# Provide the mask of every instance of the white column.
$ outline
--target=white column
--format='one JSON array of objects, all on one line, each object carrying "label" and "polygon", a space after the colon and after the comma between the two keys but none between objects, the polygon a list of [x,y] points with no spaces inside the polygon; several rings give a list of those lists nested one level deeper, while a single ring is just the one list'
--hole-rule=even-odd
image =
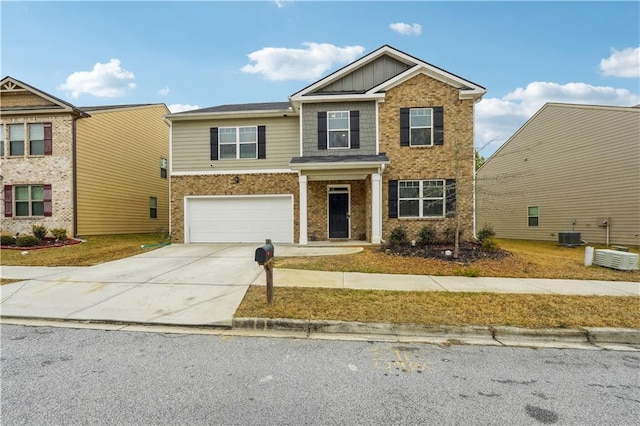
[{"label": "white column", "polygon": [[299,174],[299,230],[300,234],[299,239],[299,245],[307,245],[307,202],[307,176]]},{"label": "white column", "polygon": [[371,231],[371,243],[380,244],[382,237],[382,178],[380,173],[373,173],[371,176],[371,218],[372,222]]}]

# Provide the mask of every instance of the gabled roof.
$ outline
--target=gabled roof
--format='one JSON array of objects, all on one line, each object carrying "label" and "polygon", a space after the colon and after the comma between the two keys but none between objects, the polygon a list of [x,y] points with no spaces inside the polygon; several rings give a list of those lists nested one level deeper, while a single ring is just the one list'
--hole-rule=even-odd
[{"label": "gabled roof", "polygon": [[[359,99],[374,99],[384,97],[384,92],[401,83],[421,73],[450,85],[460,90],[460,98],[478,100],[486,93],[486,89],[479,85],[405,53],[388,45],[384,45],[376,50],[299,91],[289,97],[294,106],[307,100],[312,101],[324,100]],[[331,94],[321,97],[314,94],[322,89],[380,58],[386,56],[406,65],[406,69],[398,74],[364,91],[348,93],[341,95]]]},{"label": "gabled roof", "polygon": [[270,102],[266,103],[229,104],[169,114],[166,118],[172,120],[187,120],[207,117],[224,118],[236,118],[246,116],[260,116],[264,117],[273,116],[294,115],[294,112],[289,102]]},{"label": "gabled roof", "polygon": [[71,104],[12,77],[7,76],[0,80],[0,93],[29,92],[46,100],[52,105],[44,106],[12,108],[8,108],[0,105],[0,109],[4,115],[19,114],[23,113],[27,110],[31,113],[67,112],[82,117],[88,117],[90,115]]}]

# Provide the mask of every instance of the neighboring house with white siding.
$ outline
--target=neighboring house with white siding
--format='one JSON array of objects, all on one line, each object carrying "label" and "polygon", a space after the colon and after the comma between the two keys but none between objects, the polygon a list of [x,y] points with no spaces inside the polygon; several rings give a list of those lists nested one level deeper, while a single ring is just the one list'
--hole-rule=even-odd
[{"label": "neighboring house with white siding", "polygon": [[547,103],[478,169],[476,180],[476,219],[478,230],[486,224],[491,224],[498,238],[558,241],[558,232],[580,232],[582,241],[607,244],[640,246],[640,108]]},{"label": "neighboring house with white siding", "polygon": [[171,239],[177,243],[262,242],[267,238],[277,242],[306,244],[310,241],[356,240],[380,243],[396,226],[404,226],[413,240],[420,228],[430,224],[441,233],[459,220],[464,239],[473,238],[473,177],[474,169],[473,124],[474,105],[487,90],[478,85],[386,45],[291,95],[288,102],[225,105],[167,115],[171,128]]},{"label": "neighboring house with white siding", "polygon": [[159,230],[168,231],[168,158],[169,154],[168,125],[163,117],[169,112],[165,104],[125,105],[90,107],[78,107],[11,77],[5,77],[0,82],[0,150],[2,185],[2,206],[0,230],[4,233],[30,234],[32,225],[42,225],[49,229],[65,228],[68,236],[157,232]]}]

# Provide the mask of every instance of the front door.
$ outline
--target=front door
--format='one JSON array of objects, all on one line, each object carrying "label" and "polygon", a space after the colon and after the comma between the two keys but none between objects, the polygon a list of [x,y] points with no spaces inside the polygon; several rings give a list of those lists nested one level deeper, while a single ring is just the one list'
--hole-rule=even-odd
[{"label": "front door", "polygon": [[329,207],[328,211],[329,233],[329,238],[349,238],[349,195],[348,191],[343,193],[329,193]]}]

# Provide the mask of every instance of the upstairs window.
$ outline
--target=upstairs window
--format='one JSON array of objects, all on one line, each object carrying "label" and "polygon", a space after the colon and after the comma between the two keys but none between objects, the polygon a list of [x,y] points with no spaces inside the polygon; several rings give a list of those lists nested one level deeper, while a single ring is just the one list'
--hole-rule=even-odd
[{"label": "upstairs window", "polygon": [[1,126],[0,124],[0,157],[4,157],[4,126]]},{"label": "upstairs window", "polygon": [[168,162],[166,158],[161,158],[160,161],[160,172],[161,178],[167,178]]},{"label": "upstairs window", "polygon": [[44,216],[45,211],[44,198],[45,195],[44,186],[40,185],[25,185],[23,186],[15,186],[15,216]]},{"label": "upstairs window", "polygon": [[258,151],[258,129],[255,125],[248,127],[221,127],[218,129],[219,141],[219,159],[256,159]]},{"label": "upstairs window", "polygon": [[25,156],[25,126],[22,124],[15,124],[13,125],[9,125],[9,156]]},{"label": "upstairs window", "polygon": [[433,145],[432,108],[412,108],[410,111],[410,137],[409,146],[429,146]]},{"label": "upstairs window", "polygon": [[44,124],[28,124],[29,134],[29,155],[45,155],[45,141]]},{"label": "upstairs window", "polygon": [[341,111],[337,112],[327,112],[328,126],[328,148],[333,149],[350,148],[350,142],[349,111]]}]

